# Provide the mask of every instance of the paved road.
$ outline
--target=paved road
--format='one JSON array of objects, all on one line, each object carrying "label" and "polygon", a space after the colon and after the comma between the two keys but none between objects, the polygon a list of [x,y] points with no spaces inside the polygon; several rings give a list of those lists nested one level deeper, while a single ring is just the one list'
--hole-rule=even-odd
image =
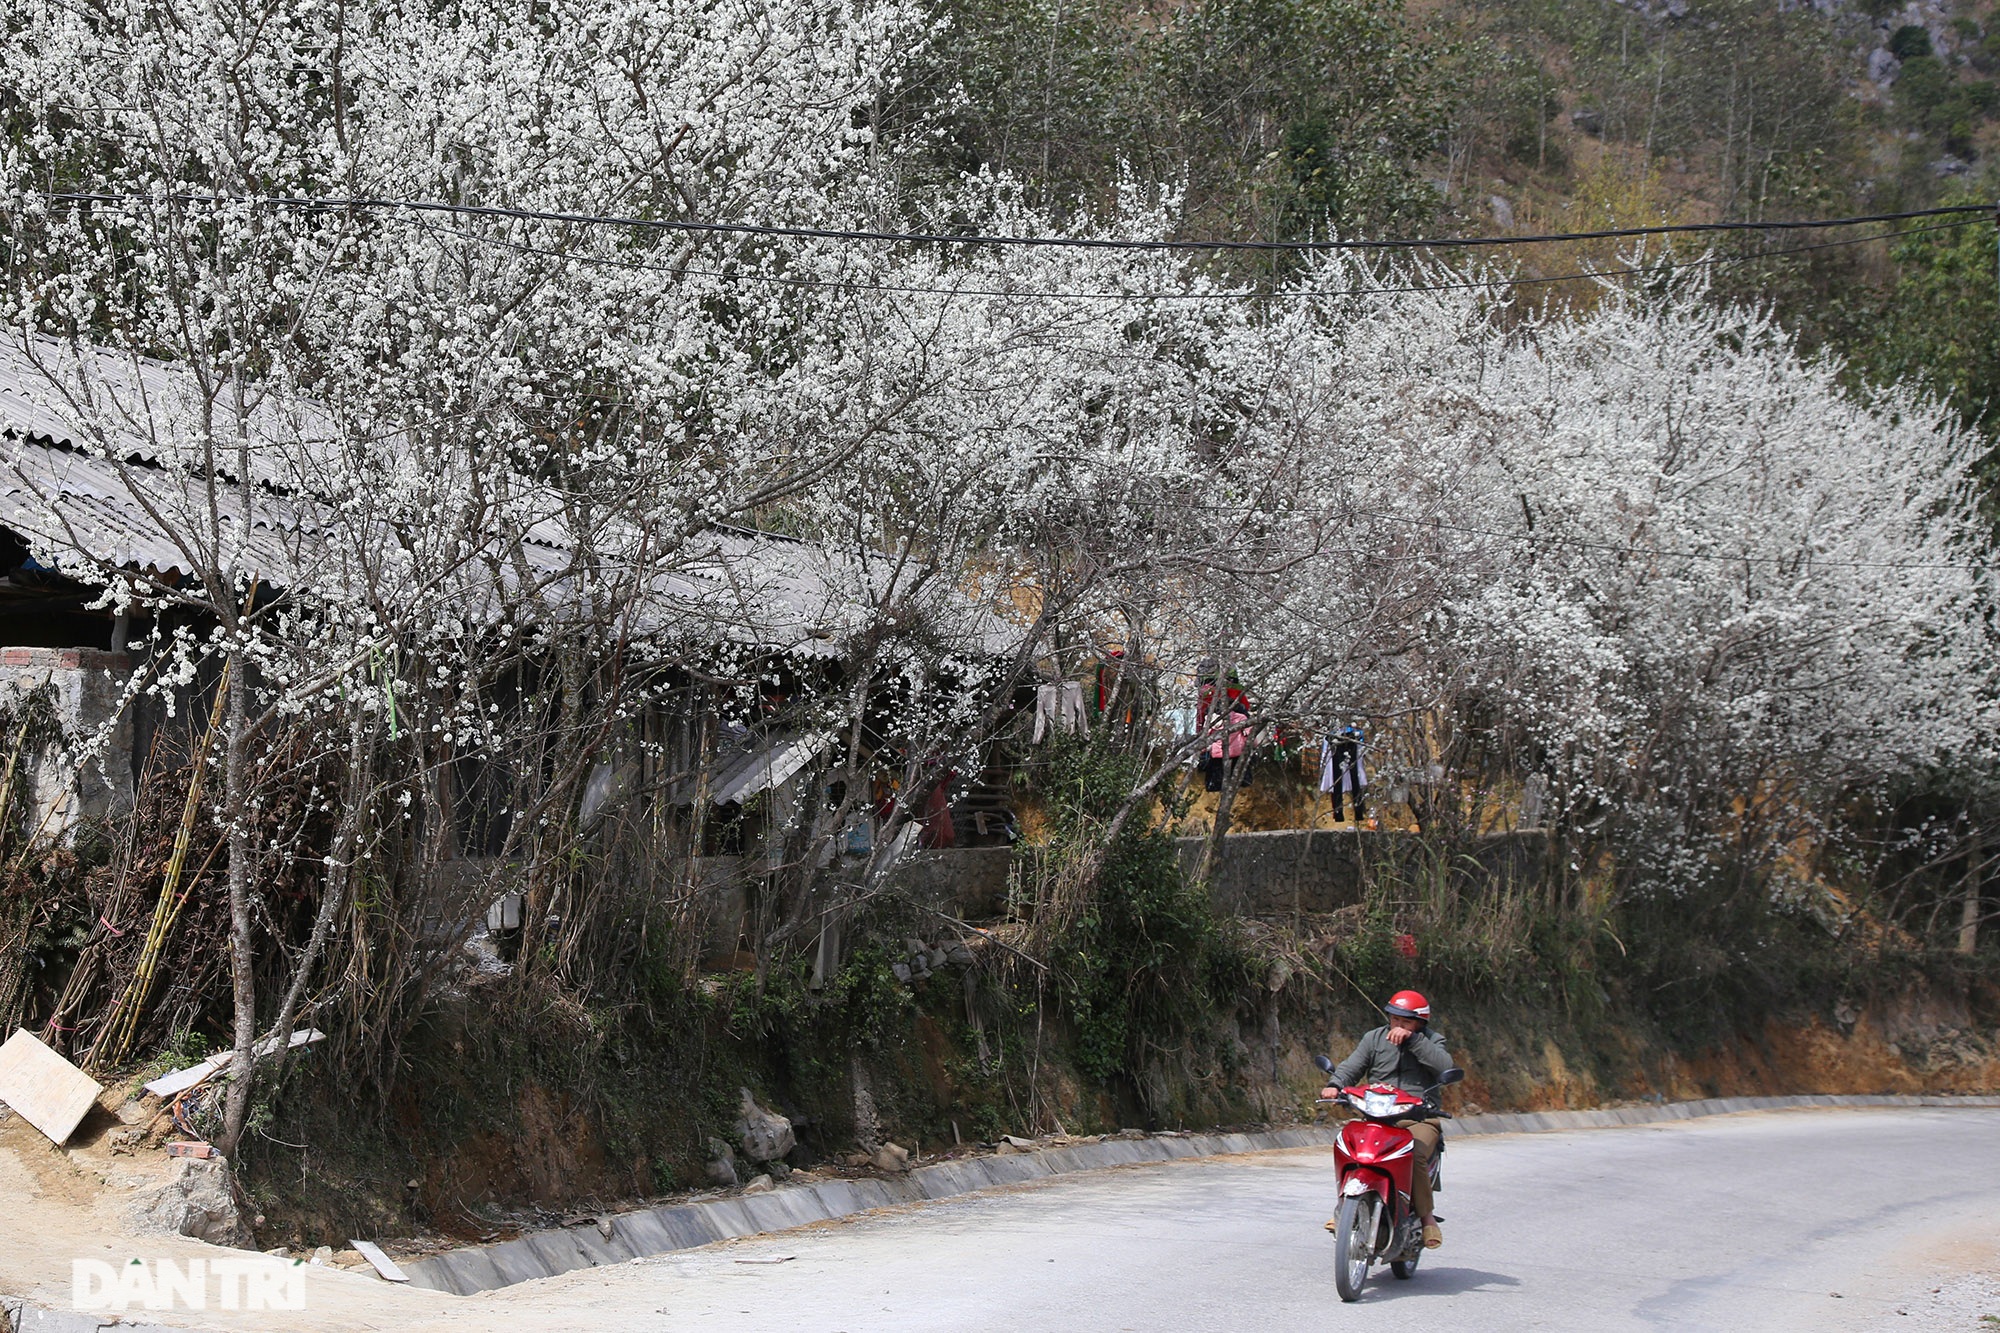
[{"label": "paved road", "polygon": [[[1442,1198],[1447,1243],[1406,1283],[1380,1270],[1359,1304],[1341,1307],[1332,1292],[1331,1238],[1319,1228],[1330,1207],[1330,1154],[1319,1150],[1120,1169],[590,1272],[494,1294],[494,1308],[540,1327],[860,1333],[864,1330],[1401,1330],[1689,1330],[1954,1329],[1992,1333],[1964,1285],[2000,1273],[2000,1112],[1971,1110],[1764,1113],[1642,1128],[1458,1140],[1449,1150]],[[1926,1295],[1958,1274],[1959,1301]]]}]

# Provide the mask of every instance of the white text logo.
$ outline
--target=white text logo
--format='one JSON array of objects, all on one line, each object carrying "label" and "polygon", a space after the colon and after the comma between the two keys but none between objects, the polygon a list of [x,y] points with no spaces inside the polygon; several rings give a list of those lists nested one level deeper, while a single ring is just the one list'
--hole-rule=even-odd
[{"label": "white text logo", "polygon": [[258,1256],[241,1258],[130,1260],[119,1266],[97,1258],[72,1260],[72,1301],[78,1311],[122,1311],[137,1308],[158,1311],[178,1309],[193,1310],[299,1311],[305,1308],[304,1263]]}]

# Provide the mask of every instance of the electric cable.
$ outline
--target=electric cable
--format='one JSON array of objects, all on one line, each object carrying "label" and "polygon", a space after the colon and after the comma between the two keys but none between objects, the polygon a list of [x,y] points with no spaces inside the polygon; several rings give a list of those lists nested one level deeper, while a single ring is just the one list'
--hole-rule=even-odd
[{"label": "electric cable", "polygon": [[54,191],[36,191],[33,195],[58,204],[188,204],[315,211],[403,211],[592,226],[609,226],[694,233],[907,244],[1150,251],[1255,252],[1501,248],[1523,245],[1688,234],[1826,229],[1970,214],[1992,215],[1994,205],[1969,204],[1834,218],[1661,224],[1570,232],[1502,236],[1283,241],[1134,239],[1064,235],[1028,236],[979,233],[906,232],[611,215],[377,197],[239,196],[221,194]]},{"label": "electric cable", "polygon": [[[1974,225],[1986,208],[1980,204],[1910,212],[1814,222],[1759,224],[1712,224],[1716,228],[1800,228],[1849,225],[1890,219],[1953,216],[1953,220],[1931,225],[1740,255],[1711,255],[1699,260],[1580,270],[1552,275],[1393,285],[1368,285],[1327,290],[1293,287],[1259,290],[1184,290],[1056,291],[1023,287],[952,287],[872,282],[842,278],[812,278],[739,269],[729,271],[568,252],[499,237],[444,233],[419,218],[413,221],[432,237],[470,242],[582,264],[633,271],[664,272],[794,287],[898,294],[1086,300],[1167,301],[1305,299],[1537,286],[1715,268]],[[539,214],[465,206],[412,205],[420,212],[459,211],[482,215],[577,220],[580,215]],[[1597,238],[1618,235],[1658,234],[1659,229],[1626,229],[1620,232],[1553,234],[1521,238],[1529,241]],[[152,200],[154,196],[50,194],[45,197],[66,202]],[[225,196],[167,196],[184,200],[221,203]],[[1476,243],[1411,241],[1397,243],[1411,246]],[[331,211],[351,201],[330,200],[319,206]],[[1687,224],[1674,230],[1705,228],[1711,224]],[[311,200],[279,200],[286,204],[309,205]],[[853,233],[878,239],[891,233]],[[801,234],[794,228],[781,234]],[[603,219],[611,222],[643,220]]]},{"label": "electric cable", "polygon": [[[1250,251],[1321,252],[1367,250],[1464,249],[1673,235],[1832,229],[1879,223],[1951,217],[1954,221],[1747,255],[1708,256],[1701,260],[1608,270],[1584,270],[1561,275],[1315,291],[1298,289],[1270,292],[1038,292],[1031,289],[980,289],[901,286],[754,273],[726,273],[559,252],[493,237],[452,237],[586,263],[753,279],[796,285],[958,296],[1040,296],[1079,299],[1256,299],[1273,296],[1320,297],[1518,286],[1607,278],[1748,262],[1965,226],[1993,213],[1991,205],[1971,204],[1823,219],[1668,224],[1517,236],[1278,242],[1203,240],[1125,240],[1109,238],[901,232],[645,218],[364,197],[238,197],[229,195],[36,192],[40,197],[57,204],[189,204],[334,212],[410,212],[714,234],[891,243],[1060,248],[1135,251]],[[1510,541],[1524,541],[1659,558],[1783,564],[1796,562],[1855,569],[1989,571],[1988,565],[1933,562],[1874,562],[1815,558],[1809,555],[1770,556],[1653,549],[1524,532],[1507,532],[1376,512],[1370,516],[1389,521]]]},{"label": "electric cable", "polygon": [[1991,565],[1944,562],[1866,561],[1817,557],[1808,553],[1781,556],[1690,551],[1604,542],[1519,531],[1509,532],[1374,511],[1354,511],[1384,521],[1517,542],[1536,543],[1619,554],[1667,559],[1704,560],[1731,564],[1748,563],[1881,570],[1922,570],[1985,573],[1991,571]]},{"label": "electric cable", "polygon": [[554,259],[625,270],[673,273],[804,288],[975,297],[1091,300],[1168,301],[1322,299],[1379,294],[1417,293],[1546,285],[1583,280],[1628,278],[1748,263],[1974,225],[1979,219],[1964,218],[1925,226],[1740,255],[1710,255],[1701,259],[1575,271],[1552,275],[1396,285],[1372,285],[1330,289],[1287,287],[1274,289],[1066,291],[1031,288],[953,287],[869,282],[843,278],[811,278],[741,269],[728,271],[568,252],[495,237],[447,233],[420,220],[415,223],[427,234],[445,241],[466,241]]}]

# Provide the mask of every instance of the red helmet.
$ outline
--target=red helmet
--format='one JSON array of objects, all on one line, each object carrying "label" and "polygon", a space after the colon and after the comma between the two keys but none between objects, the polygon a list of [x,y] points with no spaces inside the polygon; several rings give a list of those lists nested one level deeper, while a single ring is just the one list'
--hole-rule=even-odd
[{"label": "red helmet", "polygon": [[1431,1013],[1429,1002],[1422,994],[1413,990],[1402,990],[1392,996],[1384,1007],[1384,1011],[1391,1017],[1411,1017],[1428,1020]]}]

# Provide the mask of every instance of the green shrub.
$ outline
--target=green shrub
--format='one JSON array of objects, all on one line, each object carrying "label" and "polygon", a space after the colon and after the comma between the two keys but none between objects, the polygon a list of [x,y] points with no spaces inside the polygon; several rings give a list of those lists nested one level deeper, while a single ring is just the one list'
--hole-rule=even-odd
[{"label": "green shrub", "polygon": [[1205,892],[1183,878],[1175,842],[1152,818],[1151,802],[1131,816],[1108,847],[1099,847],[1103,830],[1139,778],[1139,759],[1082,742],[1055,746],[1045,779],[1054,827],[1052,858],[1077,858],[1102,850],[1095,877],[1077,919],[1054,943],[1051,954],[1063,1006],[1074,1031],[1079,1071],[1102,1083],[1121,1076],[1136,1079],[1155,1050],[1181,1044],[1208,1026],[1254,978],[1255,962],[1218,918]]},{"label": "green shrub", "polygon": [[1891,37],[1887,49],[1901,61],[1934,56],[1933,46],[1927,30],[1919,25],[1906,25],[1898,28]]}]

